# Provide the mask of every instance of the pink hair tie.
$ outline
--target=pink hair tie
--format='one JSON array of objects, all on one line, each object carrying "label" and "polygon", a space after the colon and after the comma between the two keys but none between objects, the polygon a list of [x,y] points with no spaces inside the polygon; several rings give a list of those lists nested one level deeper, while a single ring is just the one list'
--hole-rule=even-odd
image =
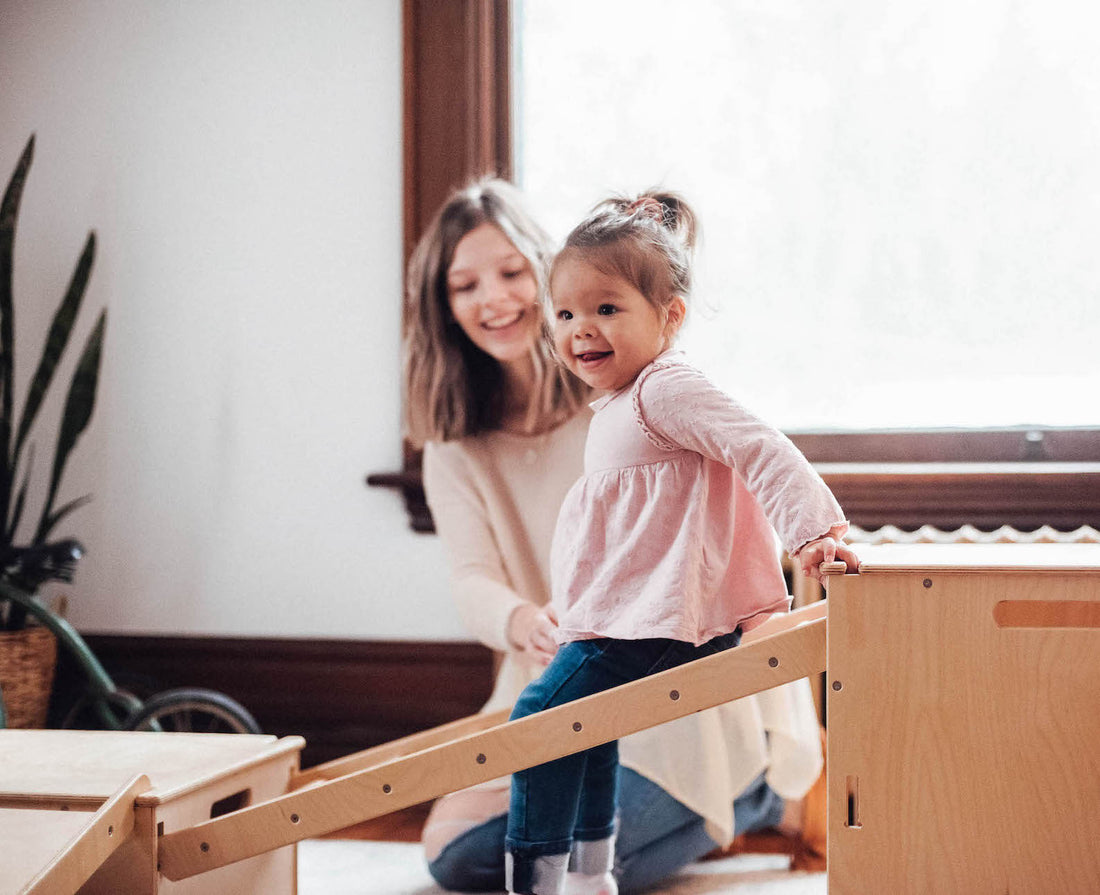
[{"label": "pink hair tie", "polygon": [[658,223],[662,223],[664,218],[664,208],[660,202],[652,197],[645,196],[635,200],[628,205],[626,210],[628,214],[633,214],[638,213],[650,218]]}]

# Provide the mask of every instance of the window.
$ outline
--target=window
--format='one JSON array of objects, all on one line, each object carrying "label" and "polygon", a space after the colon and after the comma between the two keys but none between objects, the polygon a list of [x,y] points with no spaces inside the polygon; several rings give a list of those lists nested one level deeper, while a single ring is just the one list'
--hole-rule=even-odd
[{"label": "window", "polygon": [[[516,176],[555,235],[561,236],[607,188],[639,189],[658,179],[687,193],[698,207],[705,227],[695,324],[684,337],[694,356],[733,392],[786,430],[820,469],[854,522],[868,529],[881,525],[1100,527],[1100,362],[1089,346],[1100,334],[1100,315],[1090,307],[1100,271],[1087,246],[1100,221],[1100,121],[1092,112],[1100,98],[1100,63],[1086,47],[1100,14],[1065,0],[990,0],[979,7],[940,4],[905,7],[836,0],[770,3],[475,0],[405,0],[406,252],[453,185],[486,170]],[[403,489],[414,529],[432,530],[419,479],[419,455],[407,449],[403,471],[370,475],[369,483]],[[839,369],[839,396],[810,391],[805,383]]]},{"label": "window", "polygon": [[1100,65],[1093,41],[1100,13],[1084,4],[1043,0],[993,0],[980,4],[887,4],[846,0],[790,0],[780,3],[641,0],[532,0],[515,4],[514,136],[516,176],[558,238],[609,188],[634,192],[658,183],[682,191],[700,212],[703,237],[693,319],[682,340],[701,365],[748,405],[786,430],[1096,425],[1100,423],[1100,396],[1100,258],[1094,246],[1100,223]]}]

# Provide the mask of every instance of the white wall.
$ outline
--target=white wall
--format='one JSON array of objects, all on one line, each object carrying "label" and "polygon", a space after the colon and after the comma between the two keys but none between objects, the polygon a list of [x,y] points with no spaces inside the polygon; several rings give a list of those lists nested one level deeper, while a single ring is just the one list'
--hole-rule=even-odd
[{"label": "white wall", "polygon": [[63,525],[89,548],[72,588],[70,618],[85,632],[448,639],[465,636],[450,605],[438,539],[409,532],[398,495],[363,486],[364,473],[400,466],[399,324],[401,281],[401,20],[399,0],[294,0],[175,2],[164,0],[0,1],[0,175],[5,183],[30,132],[38,135],[16,239],[17,401],[20,405],[47,326],[89,229],[97,231],[98,254],[75,343],[36,433],[39,479],[48,471],[67,375],[99,306],[110,308],[98,409],[64,479],[62,500],[92,491],[95,500]]}]

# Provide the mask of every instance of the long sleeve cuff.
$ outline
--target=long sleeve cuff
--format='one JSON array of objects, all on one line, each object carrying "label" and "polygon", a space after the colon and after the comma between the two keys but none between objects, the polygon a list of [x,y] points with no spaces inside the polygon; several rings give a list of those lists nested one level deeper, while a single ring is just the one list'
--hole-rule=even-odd
[{"label": "long sleeve cuff", "polygon": [[495,650],[506,651],[514,649],[508,640],[508,627],[513,612],[528,602],[504,584],[482,576],[464,577],[455,582],[455,597],[460,617],[469,632],[478,640]]}]

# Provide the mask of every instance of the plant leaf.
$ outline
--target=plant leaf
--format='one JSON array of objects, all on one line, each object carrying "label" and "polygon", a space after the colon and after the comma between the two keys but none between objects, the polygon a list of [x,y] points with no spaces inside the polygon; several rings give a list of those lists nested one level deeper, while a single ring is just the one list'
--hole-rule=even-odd
[{"label": "plant leaf", "polygon": [[17,493],[10,521],[6,530],[4,544],[10,546],[13,542],[23,513],[28,485],[33,470],[34,446],[32,442],[22,483]]},{"label": "plant leaf", "polygon": [[62,417],[48,493],[34,541],[35,544],[41,544],[49,527],[53,504],[67,459],[78,439],[87,426],[93,412],[106,319],[105,308],[100,314],[94,327],[87,340],[71,382]]},{"label": "plant leaf", "polygon": [[59,361],[68,343],[90,275],[95,253],[96,238],[93,231],[88,237],[65,295],[56,312],[47,336],[42,355],[28,391],[26,402],[12,453],[12,469],[18,469],[19,459],[23,444],[33,423],[43,399],[51,383]]},{"label": "plant leaf", "polygon": [[42,521],[40,528],[40,534],[37,538],[36,544],[44,543],[52,529],[68,514],[90,502],[92,498],[91,495],[85,495],[67,502]]},{"label": "plant leaf", "polygon": [[10,457],[13,398],[14,344],[13,299],[13,267],[14,243],[18,211],[27,174],[33,158],[35,138],[32,134],[17,164],[0,203],[0,509],[6,522],[15,470]]}]

